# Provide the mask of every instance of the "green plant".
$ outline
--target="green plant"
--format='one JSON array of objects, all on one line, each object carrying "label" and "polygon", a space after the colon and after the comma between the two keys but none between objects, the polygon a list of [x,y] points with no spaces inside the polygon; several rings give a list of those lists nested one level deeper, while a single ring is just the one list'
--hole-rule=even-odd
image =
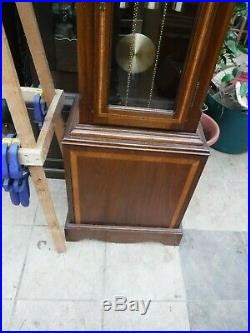
[{"label": "green plant", "polygon": [[234,14],[235,16],[239,16],[243,17],[241,16],[247,17],[248,13],[248,3],[246,2],[238,2],[236,6],[235,5]]},{"label": "green plant", "polygon": [[[248,13],[248,2],[240,2],[236,4],[233,16],[230,24],[229,29],[225,37],[217,65],[216,73],[223,71],[224,75],[222,76],[220,85],[216,87],[219,89],[218,97],[219,96],[224,100],[229,97],[229,99],[233,100],[237,103],[241,102],[243,97],[246,101],[248,94],[248,75],[246,72],[246,68],[242,68],[241,64],[237,63],[237,58],[243,53],[248,54],[248,50],[246,46],[241,42],[239,37],[242,32],[242,26],[246,25],[247,21]],[[237,89],[235,88],[237,83]]]},{"label": "green plant", "polygon": [[228,64],[233,64],[237,67],[237,62],[236,64],[235,59],[241,52],[247,54],[248,54],[248,48],[244,45],[238,41],[238,33],[236,27],[235,29],[235,24],[236,18],[240,17],[246,19],[248,15],[248,3],[246,2],[239,2],[235,7],[233,18],[232,18],[229,29],[225,37],[221,50],[218,63],[218,70],[223,70]]}]

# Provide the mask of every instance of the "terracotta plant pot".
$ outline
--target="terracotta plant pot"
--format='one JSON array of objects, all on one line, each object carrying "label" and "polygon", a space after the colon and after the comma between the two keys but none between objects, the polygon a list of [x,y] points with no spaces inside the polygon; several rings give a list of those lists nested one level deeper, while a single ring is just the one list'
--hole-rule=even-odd
[{"label": "terracotta plant pot", "polygon": [[209,147],[215,144],[219,138],[220,132],[219,126],[218,125],[215,121],[215,120],[211,118],[211,117],[204,113],[202,113],[201,120],[201,122],[206,140],[206,141]]},{"label": "terracotta plant pot", "polygon": [[206,103],[208,107],[206,114],[213,118],[219,126],[220,130],[220,135],[219,139],[213,147],[215,149],[222,152],[232,154],[240,154],[248,151],[248,112],[239,108],[229,108],[221,104],[221,103],[214,99],[213,94],[209,93],[207,96]]}]

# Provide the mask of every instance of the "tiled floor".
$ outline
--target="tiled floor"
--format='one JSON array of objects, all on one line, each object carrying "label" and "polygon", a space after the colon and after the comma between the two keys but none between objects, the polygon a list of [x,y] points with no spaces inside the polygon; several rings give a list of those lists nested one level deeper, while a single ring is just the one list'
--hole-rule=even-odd
[{"label": "tiled floor", "polygon": [[[247,154],[232,156],[213,151],[183,221],[184,235],[180,247],[168,247],[157,243],[135,244],[114,244],[95,241],[84,241],[76,243],[69,243],[67,253],[59,255],[54,251],[41,210],[36,199],[36,195],[32,192],[32,203],[28,209],[11,207],[4,192],[3,202],[3,330],[58,330],[197,330],[247,330]],[[140,311],[103,311],[103,300],[107,299],[113,301],[115,296],[124,296],[131,300],[151,300],[147,313],[141,316]],[[60,222],[64,224],[67,208],[67,203],[64,180],[49,180]]]}]

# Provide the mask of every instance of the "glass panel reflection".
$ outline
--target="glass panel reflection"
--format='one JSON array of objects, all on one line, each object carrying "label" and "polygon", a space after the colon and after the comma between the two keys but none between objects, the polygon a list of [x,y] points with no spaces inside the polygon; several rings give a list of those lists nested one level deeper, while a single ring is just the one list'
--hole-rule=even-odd
[{"label": "glass panel reflection", "polygon": [[112,34],[112,55],[110,71],[110,89],[109,104],[116,105],[134,107],[142,107],[148,109],[173,110],[183,67],[185,61],[197,11],[198,3],[190,3],[178,2],[174,3],[160,2],[121,2],[114,4]]}]

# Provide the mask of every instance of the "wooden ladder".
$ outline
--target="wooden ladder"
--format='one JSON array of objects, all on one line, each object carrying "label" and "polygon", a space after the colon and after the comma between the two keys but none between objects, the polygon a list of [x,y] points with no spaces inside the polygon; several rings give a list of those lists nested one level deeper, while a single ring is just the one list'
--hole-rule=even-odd
[{"label": "wooden ladder", "polygon": [[[40,202],[42,206],[54,244],[55,248],[58,252],[64,252],[66,249],[64,233],[59,225],[50,191],[43,166],[46,159],[53,136],[55,131],[55,133],[62,152],[62,146],[61,142],[64,134],[64,123],[61,116],[64,100],[64,94],[62,90],[55,89],[46,56],[32,4],[31,2],[16,2],[18,12],[32,57],[37,74],[41,85],[41,89],[35,88],[20,87],[20,85],[3,25],[2,28],[2,74],[3,96],[6,100],[18,138],[20,139],[21,147],[19,150],[19,159],[20,163],[28,167]],[[41,93],[48,107],[48,109],[43,126],[36,141],[33,133],[26,106],[25,101],[29,100],[33,100],[33,95]]]}]

